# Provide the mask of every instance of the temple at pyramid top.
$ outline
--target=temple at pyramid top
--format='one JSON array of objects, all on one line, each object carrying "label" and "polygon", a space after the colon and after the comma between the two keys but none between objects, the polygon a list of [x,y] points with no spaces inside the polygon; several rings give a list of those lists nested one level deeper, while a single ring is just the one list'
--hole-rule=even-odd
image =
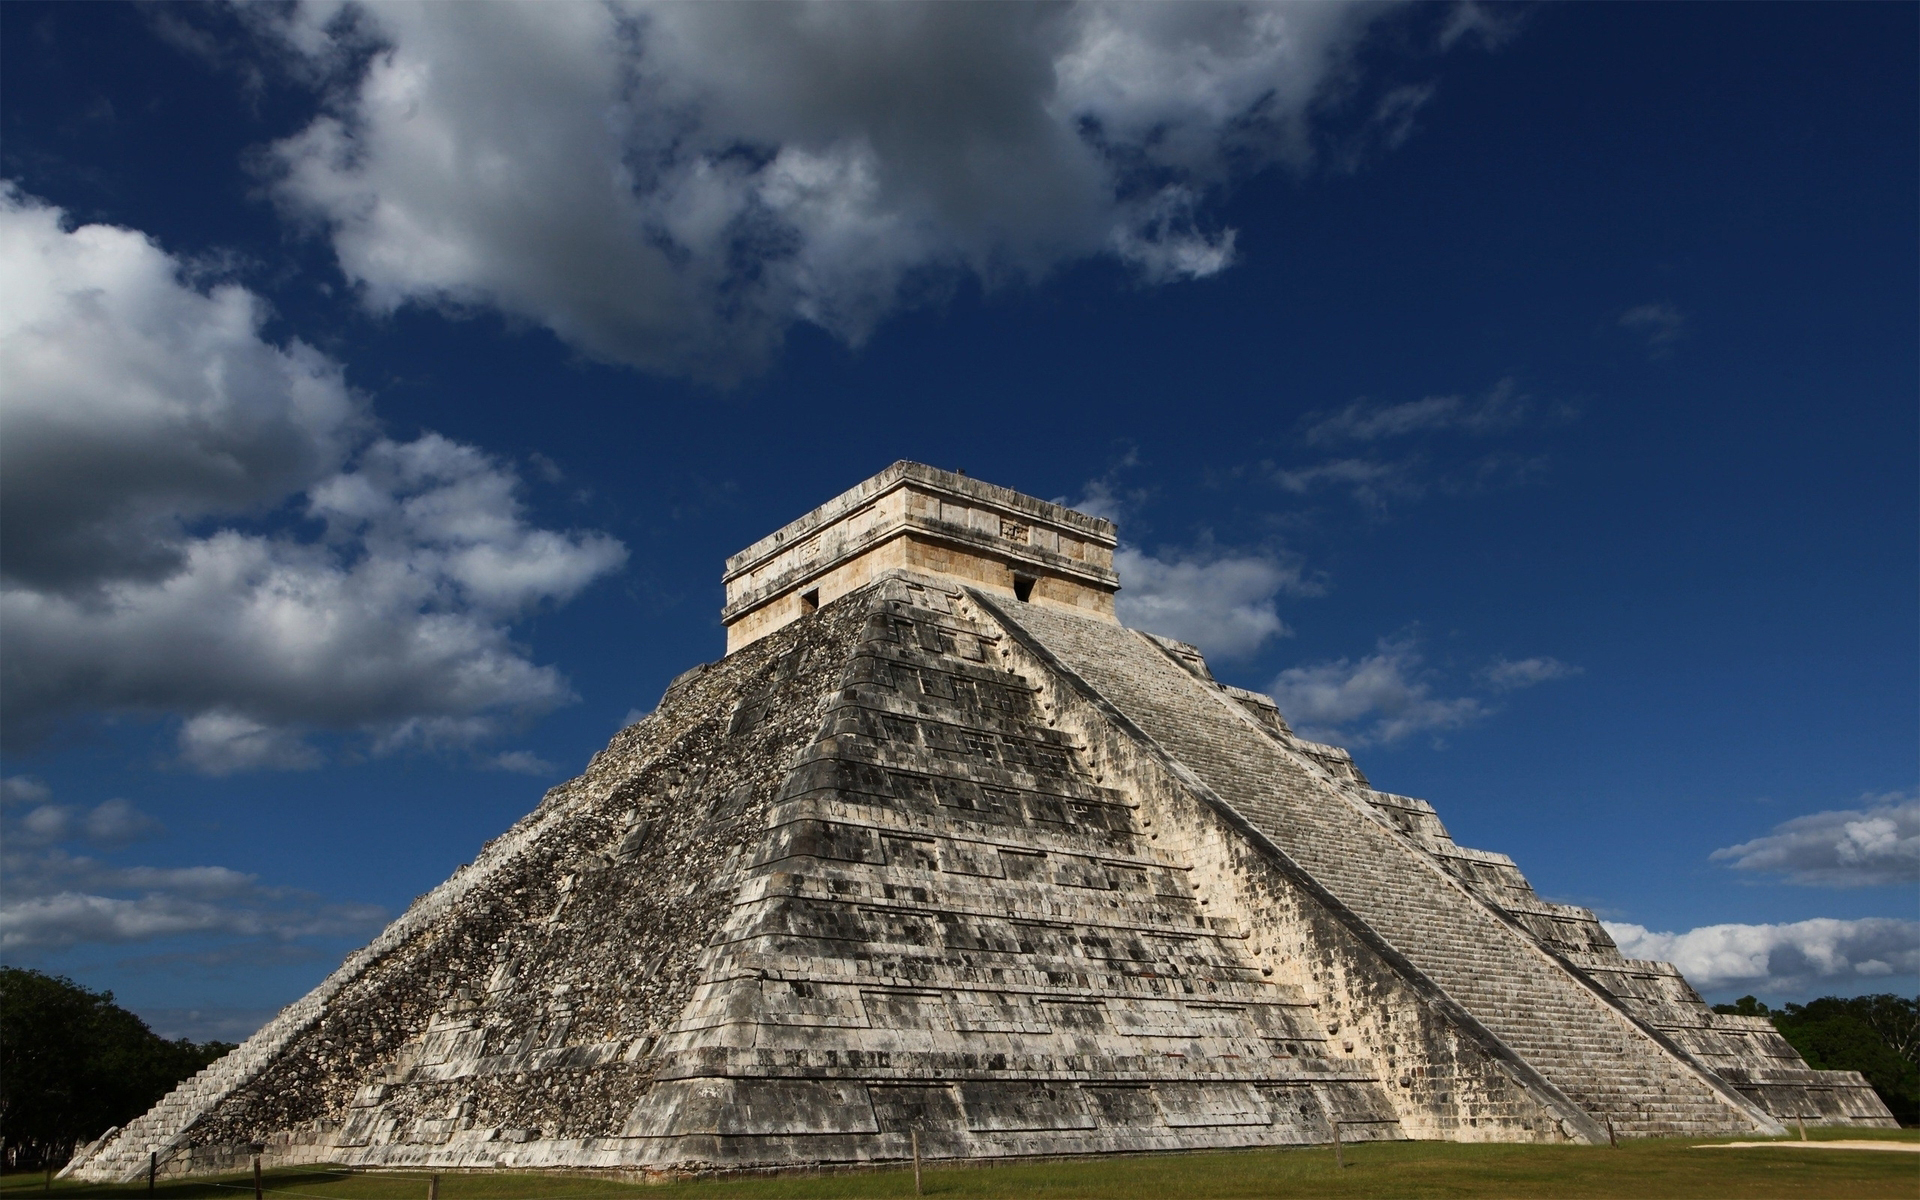
[{"label": "temple at pyramid top", "polygon": [[1065,607],[1113,621],[1118,580],[1112,564],[1117,530],[1111,521],[954,473],[903,459],[727,559],[723,619],[730,654],[897,567],[948,579],[1021,601]]}]

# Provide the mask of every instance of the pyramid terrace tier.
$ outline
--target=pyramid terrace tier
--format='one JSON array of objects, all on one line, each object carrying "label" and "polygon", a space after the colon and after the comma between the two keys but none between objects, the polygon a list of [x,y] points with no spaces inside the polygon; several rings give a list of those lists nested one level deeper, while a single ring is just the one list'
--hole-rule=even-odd
[{"label": "pyramid terrace tier", "polygon": [[1214,682],[1197,650],[1128,631],[1097,614],[895,570],[676,680],[655,711],[257,1036],[73,1164],[82,1179],[137,1179],[156,1153],[163,1175],[234,1169],[261,1145],[268,1163],[685,1171],[887,1161],[910,1153],[980,1157],[1298,1144],[1340,1137],[1595,1142],[1616,1135],[1777,1132],[1786,1118],[1869,1124],[1891,1119],[1856,1079],[1808,1069],[1777,1036],[1710,1014],[1672,968],[1623,960],[1589,912],[1540,900],[1510,859],[1456,846],[1430,804],[1373,790],[1344,751],[1296,738],[1268,700]]}]

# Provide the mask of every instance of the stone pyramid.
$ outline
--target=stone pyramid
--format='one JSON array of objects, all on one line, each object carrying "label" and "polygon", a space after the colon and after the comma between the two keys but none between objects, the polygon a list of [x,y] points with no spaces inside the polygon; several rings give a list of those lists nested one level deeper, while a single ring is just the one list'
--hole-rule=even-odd
[{"label": "stone pyramid", "polygon": [[269,1164],[689,1170],[900,1159],[915,1131],[926,1155],[980,1157],[1295,1144],[1342,1138],[1583,1142],[1659,1134],[1783,1133],[1783,1120],[1891,1126],[1892,1118],[1859,1074],[1810,1070],[1765,1021],[1713,1015],[1671,965],[1624,959],[1588,910],[1542,901],[1507,856],[1458,847],[1425,801],[1373,791],[1346,751],[1296,737],[1269,698],[1216,682],[1195,648],[1117,624],[1111,523],[921,464],[899,463],[728,560],[725,657],[676,678],[655,710],[247,1043],[78,1155],[68,1173],[99,1180],[226,1170],[260,1152]]}]

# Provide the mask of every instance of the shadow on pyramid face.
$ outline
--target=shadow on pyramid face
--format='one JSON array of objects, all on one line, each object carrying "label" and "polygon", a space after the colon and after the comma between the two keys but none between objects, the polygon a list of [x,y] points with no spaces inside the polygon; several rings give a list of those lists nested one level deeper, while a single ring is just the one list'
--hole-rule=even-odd
[{"label": "shadow on pyramid face", "polygon": [[[995,521],[939,511],[807,560],[802,539],[730,559],[731,579],[786,554],[865,577],[846,590],[791,564],[732,604],[737,623],[813,592],[811,601],[674,681],[657,708],[255,1038],[75,1162],[82,1178],[134,1178],[159,1154],[168,1174],[236,1169],[260,1146],[267,1164],[687,1170],[881,1161],[923,1155],[979,1157],[1255,1146],[1406,1137],[1540,1141],[1775,1128],[1790,1104],[1823,1121],[1890,1122],[1859,1078],[1808,1070],[1783,1044],[1709,1013],[1671,967],[1623,960],[1588,911],[1540,902],[1508,858],[1455,846],[1429,804],[1373,791],[1344,751],[1296,738],[1268,698],[1217,684],[1194,649],[1124,629],[1084,595],[1012,587],[1011,568],[1044,558],[990,559],[987,531],[1032,548],[1039,528],[1111,537],[1111,528],[968,480],[963,497]],[[904,567],[869,561],[942,523],[973,538]],[[895,467],[896,489],[823,508],[838,522],[935,484]],[[981,584],[982,562],[1007,569],[1006,588]]]}]

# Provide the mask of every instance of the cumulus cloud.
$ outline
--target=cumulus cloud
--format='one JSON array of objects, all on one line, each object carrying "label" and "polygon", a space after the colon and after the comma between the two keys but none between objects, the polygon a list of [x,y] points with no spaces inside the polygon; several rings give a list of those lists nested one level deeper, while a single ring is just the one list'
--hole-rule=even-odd
[{"label": "cumulus cloud", "polygon": [[8,806],[43,803],[51,798],[51,789],[43,782],[31,776],[18,775],[0,778],[0,806]]},{"label": "cumulus cloud", "polygon": [[37,847],[64,841],[85,841],[101,846],[119,846],[163,833],[163,825],[122,798],[113,798],[91,808],[53,803],[50,789],[36,780],[16,776],[5,780],[4,804],[0,804],[0,834],[9,845]]},{"label": "cumulus cloud", "polygon": [[1116,552],[1115,564],[1123,585],[1115,606],[1121,621],[1129,626],[1192,643],[1210,655],[1228,659],[1248,656],[1289,631],[1278,612],[1276,598],[1282,594],[1314,594],[1318,586],[1303,577],[1299,565],[1271,555],[1209,551],[1171,552],[1160,558],[1123,544]]},{"label": "cumulus cloud", "polygon": [[1858,981],[1920,974],[1920,921],[1885,918],[1842,919],[1820,918],[1781,924],[1727,924],[1706,926],[1679,933],[1654,931],[1633,923],[1602,922],[1627,957],[1671,962],[1702,992],[1735,989],[1764,994],[1797,993]]},{"label": "cumulus cloud", "polygon": [[59,210],[33,202],[5,184],[0,193],[0,376],[8,380],[0,468],[5,490],[0,512],[0,579],[50,592],[85,593],[110,580],[159,580],[180,567],[182,524],[209,514],[265,510],[342,463],[365,420],[364,403],[346,387],[339,366],[297,341],[278,348],[259,338],[265,306],[244,288],[228,285],[203,292],[182,282],[182,265],[136,231],[95,225],[66,230]]},{"label": "cumulus cloud", "polygon": [[261,337],[262,303],[231,284],[203,290],[186,279],[182,264],[137,232],[93,225],[68,230],[59,211],[8,191],[0,199],[0,374],[9,382],[0,433],[0,681],[11,734],[71,713],[106,710],[179,715],[181,760],[209,772],[313,766],[318,753],[299,739],[302,729],[364,730],[397,747],[409,722],[445,722],[484,735],[509,714],[543,711],[572,697],[563,679],[510,640],[512,622],[543,604],[563,603],[625,560],[625,547],[603,533],[546,531],[527,522],[513,469],[478,450],[429,433],[405,443],[378,436],[365,402],[345,386],[338,365],[296,342],[276,347]]},{"label": "cumulus cloud", "polygon": [[1710,858],[1738,869],[1779,875],[1796,884],[1839,887],[1910,885],[1920,881],[1920,797],[1900,793],[1864,797],[1864,808],[1824,811],[1785,821],[1766,836],[1714,851]]},{"label": "cumulus cloud", "polygon": [[286,943],[307,937],[361,934],[379,925],[385,912],[372,906],[328,903],[309,893],[265,886],[253,875],[218,866],[168,868],[112,865],[58,843],[115,847],[163,832],[159,823],[124,799],[112,799],[91,808],[52,804],[50,792],[41,786],[28,799],[35,807],[16,815],[18,791],[8,787],[9,805],[0,814],[0,952],[50,951],[83,943],[131,943],[187,934],[240,936]]},{"label": "cumulus cloud", "polygon": [[296,731],[267,725],[241,714],[222,709],[198,713],[182,723],[178,738],[181,760],[203,773],[218,776],[246,770],[267,769],[300,770],[320,766],[320,755]]},{"label": "cumulus cloud", "polygon": [[81,830],[86,840],[97,844],[108,845],[122,844],[157,835],[165,830],[160,822],[135,808],[130,802],[122,798],[114,798],[100,804],[87,813],[81,823]]},{"label": "cumulus cloud", "polygon": [[1128,446],[1100,476],[1085,482],[1078,497],[1055,497],[1054,502],[1093,516],[1101,517],[1121,525],[1125,525],[1129,514],[1151,499],[1153,493],[1150,487],[1130,486],[1125,481],[1126,474],[1140,465],[1141,459],[1137,446]]},{"label": "cumulus cloud", "polygon": [[1316,159],[1316,124],[1336,110],[1370,114],[1376,140],[1403,138],[1424,88],[1384,86],[1372,100],[1353,51],[1393,5],[1338,3],[1184,5],[688,4],[631,3],[554,5],[334,4],[250,10],[330,99],[325,114],[270,149],[273,192],[287,211],[326,231],[343,270],[377,311],[417,302],[452,309],[487,306],[547,327],[590,356],[724,381],[757,368],[797,320],[857,343],[886,315],[969,274],[989,285],[1037,277],[1069,260],[1113,257],[1152,283],[1209,276],[1233,262],[1233,230],[1207,226],[1204,202],[1232,179],[1277,163],[1304,170]]},{"label": "cumulus cloud", "polygon": [[1547,656],[1540,656],[1517,660],[1498,659],[1481,670],[1480,676],[1487,685],[1497,691],[1511,691],[1581,674],[1584,669]]},{"label": "cumulus cloud", "polygon": [[1287,668],[1268,687],[1289,723],[1306,736],[1360,746],[1391,743],[1415,733],[1444,731],[1472,724],[1488,715],[1489,709],[1477,697],[1436,695],[1414,638],[1381,639],[1374,653],[1354,661],[1346,658]]},{"label": "cumulus cloud", "polygon": [[282,940],[360,935],[377,928],[385,918],[384,910],[372,905],[327,903],[308,893],[262,886],[254,876],[215,867],[163,870],[152,868],[113,869],[83,858],[59,858],[49,862],[47,876],[62,868],[88,891],[75,887],[22,896],[19,881],[10,881],[7,895],[0,899],[0,951],[60,949],[82,943],[131,943],[187,934],[214,934]]}]

